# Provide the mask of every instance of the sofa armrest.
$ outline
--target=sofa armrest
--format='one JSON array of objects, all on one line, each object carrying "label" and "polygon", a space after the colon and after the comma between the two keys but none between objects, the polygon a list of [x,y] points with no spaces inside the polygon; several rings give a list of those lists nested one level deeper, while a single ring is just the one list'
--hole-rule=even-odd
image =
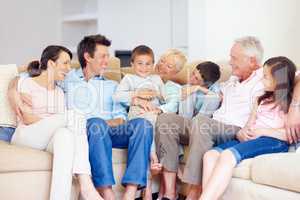
[{"label": "sofa armrest", "polygon": [[281,153],[279,154],[269,154],[258,157],[254,159],[252,163],[251,174],[251,179],[256,183],[268,185],[285,189],[293,191],[300,192],[300,172],[299,168],[300,162],[300,154],[292,153]]}]

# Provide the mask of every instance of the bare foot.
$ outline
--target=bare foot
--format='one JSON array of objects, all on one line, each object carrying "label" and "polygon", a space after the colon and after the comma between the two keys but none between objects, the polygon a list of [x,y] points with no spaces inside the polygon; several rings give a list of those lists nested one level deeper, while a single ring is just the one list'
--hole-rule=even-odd
[{"label": "bare foot", "polygon": [[202,187],[197,185],[191,185],[190,190],[187,197],[186,196],[186,200],[198,200],[200,197],[202,191]]},{"label": "bare foot", "polygon": [[80,193],[83,199],[86,200],[103,200],[103,199],[97,191],[94,186],[89,175],[85,175],[83,174],[78,176],[79,180],[80,188]]}]

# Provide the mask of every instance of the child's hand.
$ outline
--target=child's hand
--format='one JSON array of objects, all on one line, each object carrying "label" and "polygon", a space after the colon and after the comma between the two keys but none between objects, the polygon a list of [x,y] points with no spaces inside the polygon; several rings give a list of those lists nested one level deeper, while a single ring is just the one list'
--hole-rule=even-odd
[{"label": "child's hand", "polygon": [[249,131],[249,136],[250,134],[251,139],[255,139],[260,137],[263,136],[265,131],[264,130],[266,129],[253,129]]},{"label": "child's hand", "polygon": [[140,102],[139,100],[138,106],[140,106],[144,111],[145,112],[150,112],[154,111],[156,107],[150,102],[145,100],[140,99]]},{"label": "child's hand", "polygon": [[160,173],[162,169],[162,164],[159,163],[158,158],[155,152],[151,152],[150,159],[151,157],[151,161],[150,170],[152,175],[156,175]]},{"label": "child's hand", "polygon": [[150,89],[142,89],[137,91],[136,91],[134,96],[140,98],[144,99],[149,100],[158,96],[159,96],[158,92],[154,90]]},{"label": "child's hand", "polygon": [[186,86],[182,88],[181,91],[181,99],[184,100],[193,93],[197,91],[198,90],[198,86]]},{"label": "child's hand", "polygon": [[244,142],[252,139],[251,135],[250,134],[250,129],[247,127],[242,128],[237,134],[236,137],[240,142]]}]

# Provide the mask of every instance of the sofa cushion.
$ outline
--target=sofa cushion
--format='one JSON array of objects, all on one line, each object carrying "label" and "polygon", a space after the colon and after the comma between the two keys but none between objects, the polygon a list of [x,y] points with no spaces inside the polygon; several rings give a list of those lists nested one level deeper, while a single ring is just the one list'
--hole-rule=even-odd
[{"label": "sofa cushion", "polygon": [[11,126],[16,126],[16,116],[14,112],[12,110],[9,104],[9,102],[7,96],[7,92],[8,86],[11,80],[18,74],[16,65],[0,65],[0,126],[10,127]]},{"label": "sofa cushion", "polygon": [[243,160],[238,166],[237,165],[233,172],[233,177],[245,179],[248,180],[246,179],[251,179],[251,168],[253,159],[245,159],[247,160]]},{"label": "sofa cushion", "polygon": [[[7,172],[30,171],[52,170],[52,154],[44,151],[41,151],[30,148],[13,145],[3,141],[0,141],[0,173]],[[112,155],[113,160],[113,164],[127,164],[127,149],[119,149],[113,148]]]},{"label": "sofa cushion", "polygon": [[47,171],[52,169],[52,158],[51,154],[46,152],[33,149],[25,147],[21,147],[13,145],[11,145],[5,142],[1,141],[0,142],[0,173],[11,172],[37,171]]},{"label": "sofa cushion", "polygon": [[255,183],[250,180],[248,180],[237,178],[233,178],[230,183],[222,197],[221,196],[220,200],[299,200],[300,198],[300,193],[290,191],[264,185]]},{"label": "sofa cushion", "polygon": [[298,192],[300,192],[300,172],[299,168],[300,158],[300,154],[294,153],[283,153],[279,154],[269,154],[257,157],[253,161],[251,171],[251,177],[254,182],[258,183],[277,187]]}]

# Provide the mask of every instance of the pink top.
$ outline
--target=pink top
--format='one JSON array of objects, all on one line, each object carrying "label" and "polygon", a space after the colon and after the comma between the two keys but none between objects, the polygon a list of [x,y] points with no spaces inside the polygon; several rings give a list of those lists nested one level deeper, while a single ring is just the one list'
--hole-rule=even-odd
[{"label": "pink top", "polygon": [[29,77],[27,78],[22,79],[19,81],[18,90],[19,92],[29,94],[32,98],[32,108],[33,114],[34,114],[41,118],[45,118],[51,116],[52,114],[61,113],[64,111],[64,94],[61,88],[60,88],[56,86],[54,90],[48,90],[44,87],[41,86],[31,78]]},{"label": "pink top", "polygon": [[270,128],[275,128],[273,129],[283,128],[284,126],[285,119],[286,115],[280,108],[279,106],[275,106],[274,102],[269,104],[260,104],[258,107],[256,115],[256,120],[253,125],[252,123],[251,129]]}]

